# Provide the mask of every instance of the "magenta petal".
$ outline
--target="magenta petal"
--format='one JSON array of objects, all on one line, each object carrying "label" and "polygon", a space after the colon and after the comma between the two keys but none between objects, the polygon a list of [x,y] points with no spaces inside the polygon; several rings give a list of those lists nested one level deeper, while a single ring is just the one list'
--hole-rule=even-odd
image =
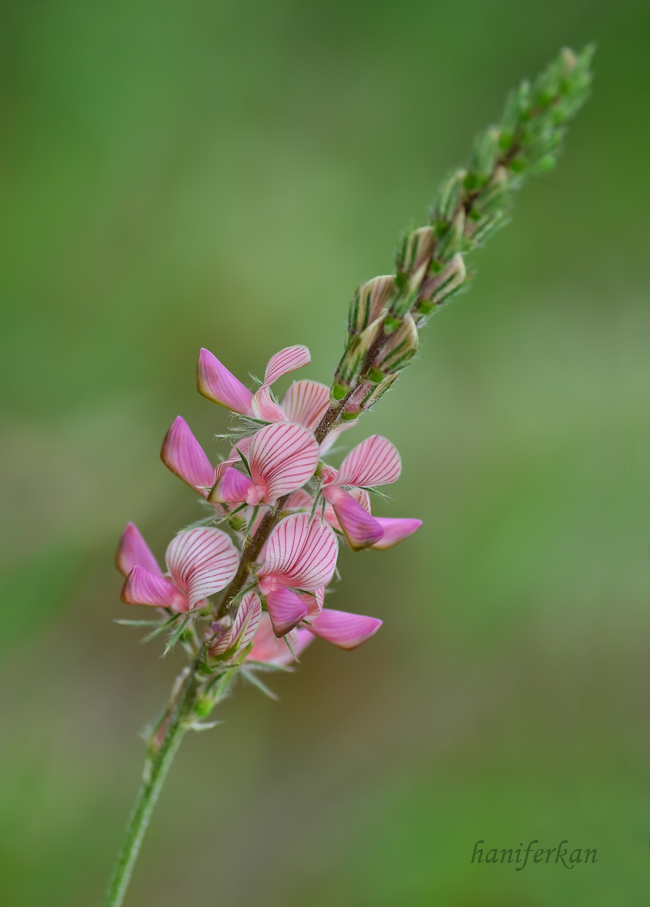
[{"label": "magenta petal", "polygon": [[384,530],[377,519],[371,516],[364,507],[353,498],[351,494],[336,486],[325,486],[322,491],[326,501],[332,505],[340,526],[349,545],[356,552],[372,546],[381,540],[384,534]]},{"label": "magenta petal", "polygon": [[214,483],[215,470],[184,419],[179,415],[168,431],[163,442],[160,454],[163,463],[176,475],[184,481],[191,487],[198,490],[205,496]]},{"label": "magenta petal", "polygon": [[354,649],[375,634],[382,624],[381,620],[371,617],[328,609],[323,609],[320,615],[308,628],[314,634],[345,650]]},{"label": "magenta petal", "polygon": [[297,593],[307,608],[307,613],[304,619],[310,621],[312,621],[319,616],[322,610],[325,596],[325,588],[321,588],[312,593]]},{"label": "magenta petal", "polygon": [[273,356],[269,361],[265,372],[264,385],[268,386],[272,384],[280,377],[304,366],[311,362],[311,356],[307,347],[300,345],[296,345],[282,350]]},{"label": "magenta petal", "polygon": [[342,485],[359,486],[371,486],[389,484],[397,480],[401,471],[401,461],[397,450],[391,442],[379,435],[374,435],[360,443],[346,456],[339,470],[338,483]]},{"label": "magenta petal", "polygon": [[208,498],[210,502],[229,503],[240,503],[246,501],[249,491],[255,486],[249,477],[244,475],[238,470],[231,467],[226,470],[221,480],[211,492]]},{"label": "magenta petal", "polygon": [[411,518],[384,518],[378,517],[375,518],[384,530],[384,536],[377,542],[372,547],[376,549],[383,550],[391,547],[412,534],[422,525],[422,520]]},{"label": "magenta petal", "polygon": [[328,584],[335,570],[338,551],[338,545],[333,530],[327,525],[322,525],[318,519],[310,520],[310,515],[306,513],[291,514],[281,521],[272,532],[267,543],[264,563],[258,574],[261,578],[270,575],[282,576],[282,582],[291,587],[313,591]]},{"label": "magenta petal", "polygon": [[313,431],[317,426],[329,406],[330,400],[330,390],[326,385],[310,380],[302,380],[293,383],[288,390],[283,399],[282,406],[288,420],[299,424]]},{"label": "magenta petal", "polygon": [[[256,661],[279,665],[288,665],[294,662],[294,653],[296,658],[315,638],[310,632],[302,628],[292,631],[284,638],[276,638],[268,613],[263,613],[254,641],[253,647],[247,658],[247,661]],[[291,650],[287,644],[285,639],[290,642]]]},{"label": "magenta petal", "polygon": [[237,570],[239,557],[237,550],[227,534],[215,528],[204,527],[182,532],[178,534],[168,547],[166,554],[168,567],[173,579],[180,589],[186,592],[189,608],[193,608],[205,598],[224,588],[233,578]]},{"label": "magenta petal", "polygon": [[255,485],[266,489],[265,498],[266,503],[273,504],[279,497],[297,490],[313,475],[317,465],[319,456],[318,445],[312,433],[305,428],[294,423],[280,422],[265,427],[252,437],[249,447],[248,458],[252,478]]},{"label": "magenta petal", "polygon": [[241,414],[250,414],[251,409],[252,393],[230,373],[212,353],[205,349],[201,349],[198,362],[197,373],[197,386],[200,393],[212,401]]},{"label": "magenta petal", "polygon": [[141,566],[135,566],[128,575],[121,592],[121,599],[126,603],[133,604],[170,607],[177,611],[187,610],[187,605],[185,597],[167,577],[155,574]]},{"label": "magenta petal", "polygon": [[140,532],[133,523],[129,522],[124,530],[119,544],[115,562],[118,570],[126,577],[135,566],[142,566],[155,575],[162,575],[162,571]]},{"label": "magenta petal", "polygon": [[308,609],[300,597],[290,590],[283,586],[278,586],[266,595],[266,603],[276,637],[283,637],[298,624],[308,614]]}]

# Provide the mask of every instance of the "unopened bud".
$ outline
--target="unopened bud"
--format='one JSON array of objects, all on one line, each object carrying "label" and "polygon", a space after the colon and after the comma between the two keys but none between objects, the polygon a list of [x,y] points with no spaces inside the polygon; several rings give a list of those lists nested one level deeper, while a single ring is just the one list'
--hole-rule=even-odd
[{"label": "unopened bud", "polygon": [[364,410],[367,411],[384,395],[400,376],[396,373],[384,377],[382,381],[376,385],[368,397],[364,401]]},{"label": "unopened bud", "polygon": [[494,168],[499,151],[499,129],[494,126],[477,136],[474,146],[472,155],[470,172],[474,178],[474,187],[480,187],[486,183]]},{"label": "unopened bud", "polygon": [[453,221],[438,242],[436,250],[436,257],[441,260],[447,260],[453,256],[457,252],[462,251],[466,218],[464,208],[460,207]]},{"label": "unopened bud", "polygon": [[397,265],[396,285],[397,291],[390,304],[391,315],[399,318],[408,311],[417,297],[421,283],[428,269],[436,240],[433,226],[426,226],[413,231],[408,235],[399,255]]},{"label": "unopened bud", "polygon": [[392,275],[376,277],[360,286],[356,292],[350,306],[348,327],[351,334],[360,334],[374,321],[378,318],[387,304],[393,291],[394,279]]},{"label": "unopened bud", "polygon": [[434,307],[438,306],[464,283],[466,278],[466,270],[463,256],[458,252],[440,273],[431,276],[422,284],[421,297],[416,307],[416,311],[420,314],[428,314]]},{"label": "unopened bud", "polygon": [[361,334],[350,338],[345,352],[338,367],[335,377],[336,385],[345,386],[346,390],[340,398],[335,395],[335,399],[342,399],[349,387],[360,373],[363,367],[367,354],[382,328],[384,318],[381,315],[369,324]]},{"label": "unopened bud", "polygon": [[394,373],[402,369],[416,353],[419,347],[418,331],[414,320],[410,315],[406,315],[399,329],[392,334],[389,341],[376,365],[385,375]]},{"label": "unopened bud", "polygon": [[463,185],[466,174],[466,170],[459,170],[450,177],[442,186],[439,190],[438,196],[435,207],[435,217],[444,221],[451,221],[455,215],[460,203],[463,192]]}]

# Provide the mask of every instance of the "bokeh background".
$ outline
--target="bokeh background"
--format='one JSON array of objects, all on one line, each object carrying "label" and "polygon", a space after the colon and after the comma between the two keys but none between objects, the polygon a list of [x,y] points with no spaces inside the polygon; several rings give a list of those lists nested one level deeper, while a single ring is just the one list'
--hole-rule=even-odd
[{"label": "bokeh background", "polygon": [[[4,0],[0,41],[3,119],[0,364],[3,394],[0,674],[0,902],[12,907],[97,905],[137,785],[144,748],[137,732],[158,713],[181,662],[112,619],[136,615],[119,602],[120,579],[111,561],[126,520],[136,521],[160,557],[174,531],[201,514],[192,494],[157,460],[160,442],[173,417],[182,412],[211,454],[227,416],[194,391],[198,347],[207,345],[239,375],[261,372],[268,357],[283,345],[307,343],[314,359],[308,376],[327,382],[340,350],[348,301],[355,285],[389,269],[399,229],[422,221],[438,180],[466,158],[473,134],[498,116],[507,89],[540,69],[561,45],[597,40],[595,95],[573,126],[561,165],[520,195],[514,223],[471,260],[479,274],[471,291],[432,320],[420,358],[349,442],[379,431],[398,443],[405,470],[384,513],[424,518],[422,531],[390,552],[344,553],[336,607],[379,615],[386,624],[374,641],[352,655],[316,642],[294,675],[274,678],[279,704],[245,687],[220,710],[223,726],[185,740],[154,817],[126,904],[250,907],[421,907],[549,907],[646,903],[650,886],[650,306],[648,252],[650,129],[650,7],[642,0],[455,1],[128,0]],[[597,866],[471,866],[476,840],[501,849],[529,842],[599,849]]]}]

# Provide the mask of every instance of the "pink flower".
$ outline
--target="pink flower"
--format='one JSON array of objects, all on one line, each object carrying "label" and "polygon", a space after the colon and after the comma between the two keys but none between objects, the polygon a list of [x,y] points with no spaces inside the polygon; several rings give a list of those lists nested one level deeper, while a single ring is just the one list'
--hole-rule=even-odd
[{"label": "pink flower", "polygon": [[291,664],[304,650],[314,639],[314,635],[307,630],[301,628],[292,630],[282,638],[278,638],[275,634],[269,614],[263,613],[254,640],[253,648],[247,657],[247,661],[262,662],[282,666]]},{"label": "pink flower", "polygon": [[[378,550],[384,550],[392,547],[402,540],[415,532],[422,524],[422,520],[414,518],[395,518],[373,517],[383,530],[383,535],[369,547]],[[367,513],[371,514],[370,494],[362,488],[353,488],[350,492],[351,497],[360,504]],[[340,523],[331,504],[326,504],[324,514],[326,521],[336,530],[342,531]]]},{"label": "pink flower", "polygon": [[163,574],[136,526],[130,522],[124,531],[117,553],[116,564],[121,573],[127,577],[120,596],[127,603],[171,608],[175,611],[184,612],[205,606],[207,597],[225,588],[235,575],[238,565],[239,555],[233,543],[225,533],[215,528],[199,528],[179,533],[170,544],[166,552],[167,574]]},{"label": "pink flower", "polygon": [[[173,422],[164,439],[160,454],[163,463],[176,475],[192,488],[206,498],[215,484],[232,464],[240,462],[240,456],[234,451],[228,459],[218,464],[216,468],[212,466],[207,456],[191,431],[187,423],[180,415]],[[243,453],[248,445],[248,439],[244,439],[245,444],[239,446]]]},{"label": "pink flower", "polygon": [[230,625],[224,620],[213,622],[207,634],[210,645],[209,654],[214,657],[224,654],[232,649],[238,650],[246,647],[256,635],[262,615],[262,611],[259,598],[255,592],[249,592],[244,596]]},{"label": "pink flower", "polygon": [[384,536],[385,530],[381,523],[351,494],[349,490],[364,490],[369,487],[391,483],[397,480],[401,471],[401,461],[396,448],[387,439],[375,434],[359,444],[347,455],[338,471],[330,467],[324,468],[322,479],[322,493],[327,503],[331,505],[347,541],[354,551],[377,545]]},{"label": "pink flower", "polygon": [[304,618],[319,611],[319,597],[334,573],[338,551],[338,545],[333,530],[327,525],[321,525],[317,519],[311,521],[307,513],[298,513],[286,517],[275,527],[266,545],[264,562],[258,573],[259,588],[266,602],[276,636],[283,636],[291,630]]},{"label": "pink flower", "polygon": [[279,498],[297,490],[314,474],[319,458],[318,445],[311,431],[294,423],[283,422],[268,425],[250,438],[246,456],[250,477],[232,467],[227,468],[222,477],[209,496],[210,501],[221,503],[245,503],[252,506],[263,504],[274,505]]},{"label": "pink flower", "polygon": [[[311,380],[302,380],[292,383],[280,404],[276,403],[271,396],[270,387],[281,376],[302,367],[311,361],[310,351],[305,346],[294,346],[285,349],[274,355],[268,363],[263,384],[254,394],[247,388],[208,350],[201,348],[197,371],[197,384],[200,393],[208,399],[242,415],[268,422],[290,421],[314,431],[330,405],[330,390],[328,386]],[[321,454],[329,449],[339,435],[355,423],[351,422],[340,426],[329,434],[321,445]]]}]

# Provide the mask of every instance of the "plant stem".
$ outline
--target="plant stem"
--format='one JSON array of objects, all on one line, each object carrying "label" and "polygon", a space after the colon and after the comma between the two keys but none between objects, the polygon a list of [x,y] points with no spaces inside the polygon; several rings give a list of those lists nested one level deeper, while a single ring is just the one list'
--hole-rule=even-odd
[{"label": "plant stem", "polygon": [[169,709],[158,728],[152,735],[143,775],[143,781],[127,824],[125,837],[105,891],[102,907],[121,907],[145,832],[168,771],[187,728],[187,719],[192,711],[197,685],[195,674],[196,662],[183,682],[175,703]]}]

